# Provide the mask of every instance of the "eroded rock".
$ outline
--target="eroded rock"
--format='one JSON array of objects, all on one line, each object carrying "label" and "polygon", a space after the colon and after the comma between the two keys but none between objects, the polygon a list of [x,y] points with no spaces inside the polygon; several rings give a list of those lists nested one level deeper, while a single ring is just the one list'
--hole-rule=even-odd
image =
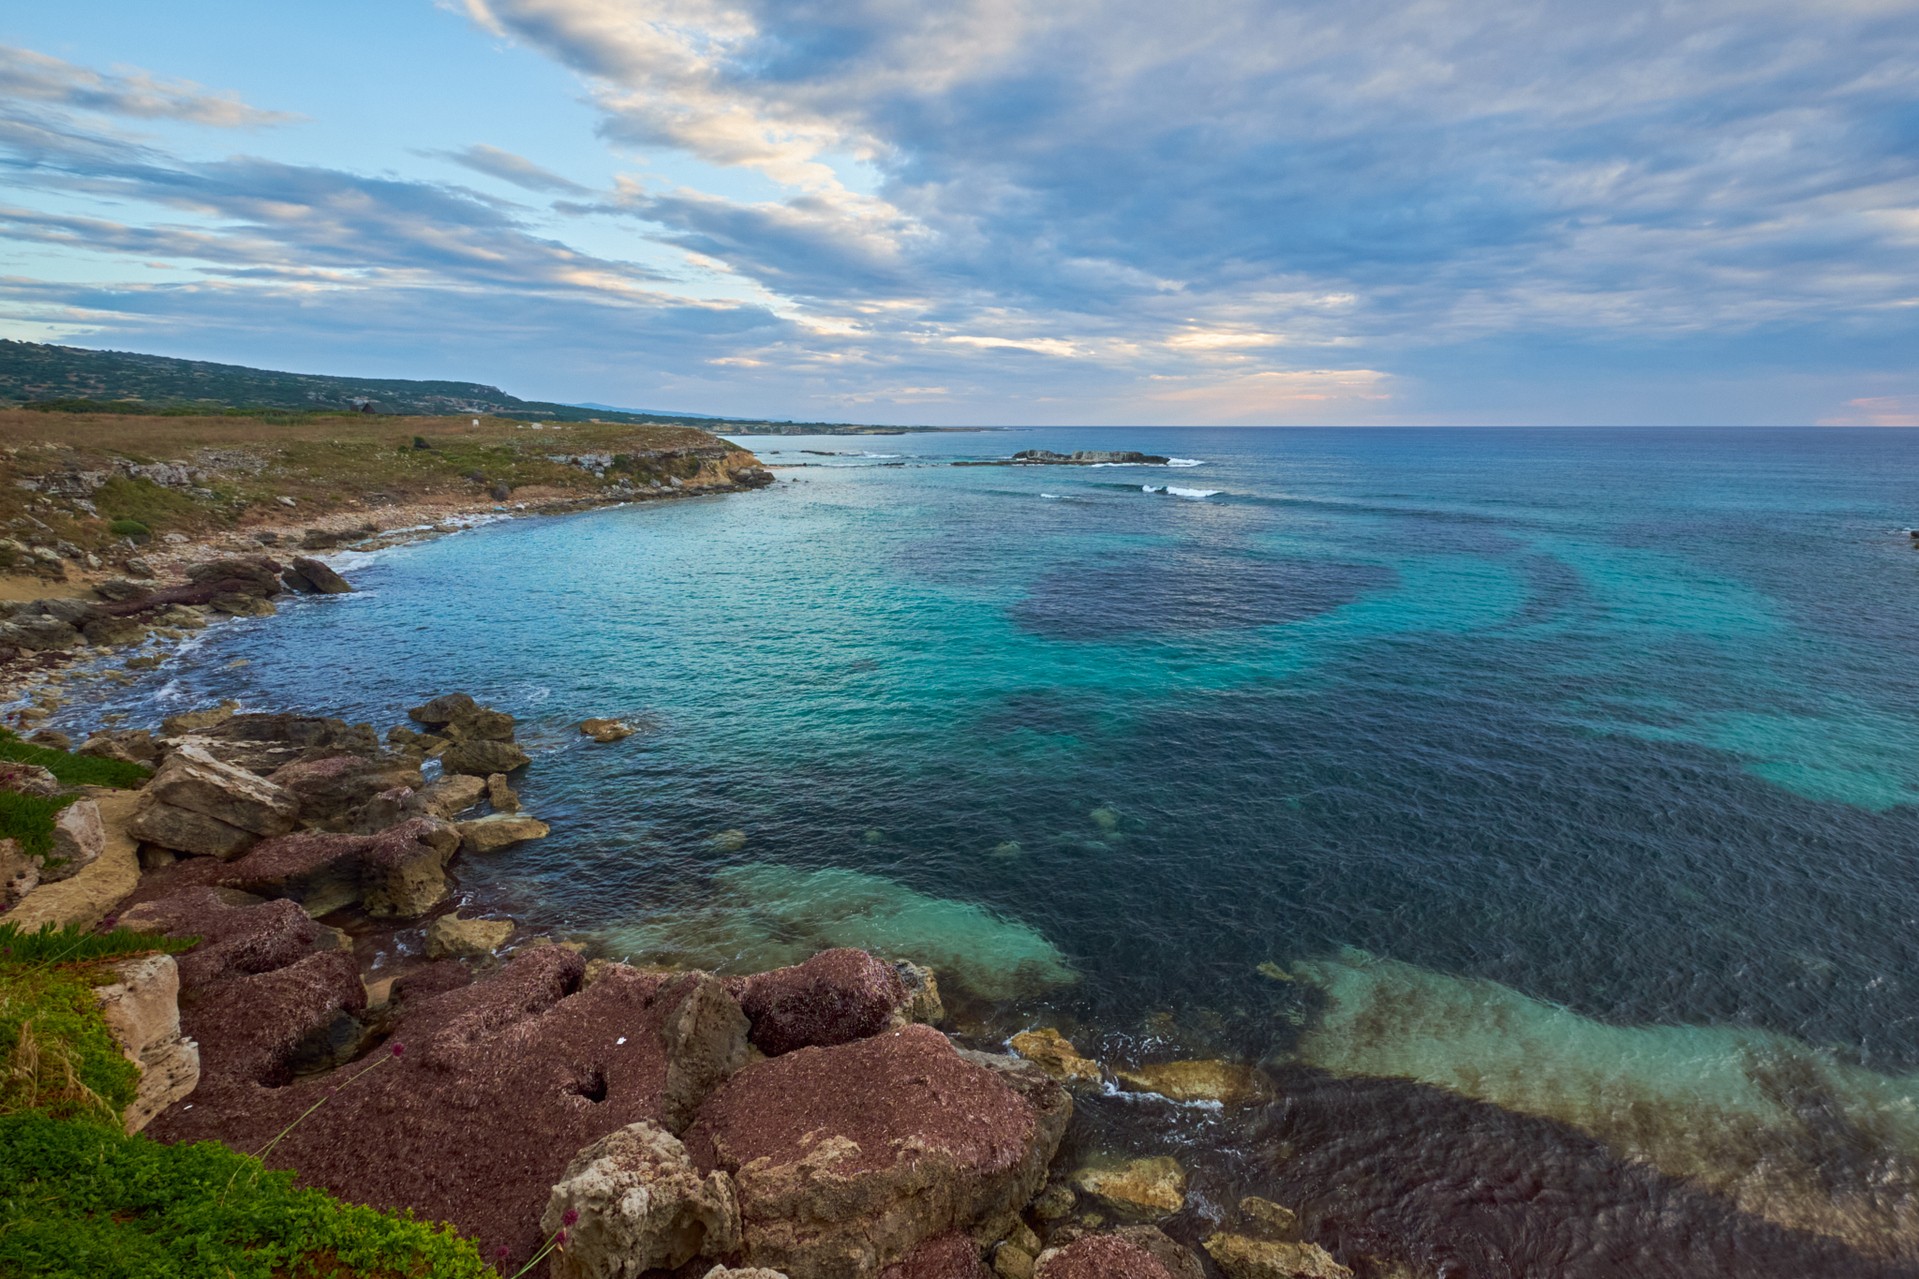
[{"label": "eroded rock", "polygon": [[481,818],[455,823],[460,836],[462,850],[470,854],[487,854],[526,841],[545,837],[551,830],[546,824],[531,817],[519,814],[496,814]]},{"label": "eroded rock", "polygon": [[732,1172],[740,1194],[745,1260],[806,1279],[870,1276],[905,1257],[926,1240],[957,1231],[996,1239],[1044,1181],[1046,1166],[1064,1131],[1071,1101],[1038,1072],[1023,1072],[1024,1090],[1007,1074],[959,1053],[941,1033],[918,1025],[831,1047],[805,1048],[750,1064],[721,1086],[701,1109],[685,1140],[698,1168]]},{"label": "eroded rock", "polygon": [[1204,1270],[1195,1256],[1155,1228],[1137,1227],[1107,1233],[1084,1236],[1061,1248],[1048,1250],[1039,1256],[1036,1268],[1037,1279],[1203,1279]]},{"label": "eroded rock", "polygon": [[1079,1054],[1074,1045],[1053,1028],[1041,1028],[1014,1035],[1009,1042],[1013,1051],[1031,1062],[1050,1076],[1070,1086],[1098,1088],[1104,1081],[1099,1063]]},{"label": "eroded rock", "polygon": [[1162,1217],[1178,1212],[1184,1205],[1187,1178],[1185,1170],[1170,1156],[1158,1156],[1121,1162],[1107,1159],[1096,1160],[1076,1171],[1071,1181],[1077,1189],[1101,1201],[1116,1212],[1138,1218]]},{"label": "eroded rock", "polygon": [[95,989],[103,1019],[127,1058],[141,1070],[135,1098],[122,1116],[127,1133],[139,1132],[161,1111],[192,1092],[200,1079],[199,1045],[182,1035],[179,1009],[180,975],[175,959],[168,954],[136,957],[113,965],[115,981]]},{"label": "eroded rock", "polygon": [[450,958],[483,958],[491,956],[510,939],[515,927],[511,920],[463,919],[456,915],[447,915],[435,920],[427,929],[426,952],[429,959]]},{"label": "eroded rock", "polygon": [[1229,1279],[1352,1279],[1353,1272],[1316,1244],[1258,1239],[1241,1235],[1220,1233],[1207,1237],[1201,1245]]},{"label": "eroded rock", "polygon": [[1121,1084],[1129,1090],[1154,1093],[1178,1102],[1209,1102],[1227,1105],[1239,1105],[1258,1100],[1266,1091],[1264,1080],[1254,1068],[1242,1063],[1220,1060],[1183,1060],[1119,1069],[1114,1071]]},{"label": "eroded rock", "polygon": [[482,778],[495,774],[510,773],[529,764],[531,760],[525,751],[511,741],[478,739],[453,742],[438,756],[442,767],[447,773],[467,774]]},{"label": "eroded rock", "polygon": [[578,1153],[550,1192],[540,1225],[548,1235],[562,1229],[569,1211],[575,1214],[565,1250],[555,1254],[549,1268],[558,1279],[637,1279],[644,1271],[678,1268],[699,1257],[720,1258],[738,1249],[741,1215],[731,1179],[723,1172],[699,1173],[679,1140],[657,1124],[642,1120],[615,1130]]},{"label": "eroded rock", "polygon": [[801,964],[751,976],[742,982],[738,1001],[752,1024],[752,1043],[771,1057],[807,1046],[831,1046],[870,1036],[907,1019],[903,1015],[913,999],[896,967],[865,952],[847,947],[820,952]]}]

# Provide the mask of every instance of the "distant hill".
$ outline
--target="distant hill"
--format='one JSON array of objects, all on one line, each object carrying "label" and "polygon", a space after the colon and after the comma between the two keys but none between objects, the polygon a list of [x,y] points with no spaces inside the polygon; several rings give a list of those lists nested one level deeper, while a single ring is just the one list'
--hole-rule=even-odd
[{"label": "distant hill", "polygon": [[591,406],[522,400],[490,385],[448,381],[364,378],[292,373],[150,355],[0,339],[0,403],[57,409],[155,412],[256,410],[361,412],[435,416],[468,414],[535,420],[694,425],[743,433],[863,433],[895,429],[824,423],[780,423],[689,414],[635,412]]}]

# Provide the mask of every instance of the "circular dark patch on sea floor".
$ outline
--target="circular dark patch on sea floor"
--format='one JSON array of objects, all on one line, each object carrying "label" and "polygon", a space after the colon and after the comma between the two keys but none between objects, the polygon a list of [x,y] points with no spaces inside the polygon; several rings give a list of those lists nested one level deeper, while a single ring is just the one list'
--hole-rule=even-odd
[{"label": "circular dark patch on sea floor", "polygon": [[1177,634],[1255,628],[1290,623],[1326,613],[1398,580],[1387,566],[1262,554],[1244,550],[1182,548],[1129,554],[1123,558],[1083,561],[1051,570],[1037,579],[1026,595],[1009,607],[1009,614],[1022,629],[1051,639],[1101,640],[1143,633]]}]

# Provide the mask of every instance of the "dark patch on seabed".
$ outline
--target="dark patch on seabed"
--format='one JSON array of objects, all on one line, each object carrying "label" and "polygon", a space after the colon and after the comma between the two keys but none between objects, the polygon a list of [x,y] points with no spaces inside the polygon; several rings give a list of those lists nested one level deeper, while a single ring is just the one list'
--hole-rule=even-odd
[{"label": "dark patch on seabed", "polygon": [[1100,640],[1140,633],[1183,633],[1249,629],[1298,621],[1332,611],[1369,591],[1391,585],[1397,575],[1383,566],[1278,557],[1240,551],[1179,549],[1130,554],[1119,560],[1082,562],[1039,575],[1026,596],[1010,607],[1010,614],[1023,629],[1051,639]]},{"label": "dark patch on seabed", "polygon": [[1402,1260],[1435,1279],[1915,1279],[1919,1265],[1870,1257],[1825,1237],[1783,1228],[1738,1210],[1723,1199],[1640,1164],[1620,1160],[1594,1139],[1552,1121],[1523,1116],[1417,1084],[1388,1080],[1341,1080],[1296,1066],[1274,1071],[1280,1097],[1250,1129],[1251,1144],[1263,1169],[1238,1190],[1298,1206],[1310,1237],[1368,1271],[1367,1258]]}]

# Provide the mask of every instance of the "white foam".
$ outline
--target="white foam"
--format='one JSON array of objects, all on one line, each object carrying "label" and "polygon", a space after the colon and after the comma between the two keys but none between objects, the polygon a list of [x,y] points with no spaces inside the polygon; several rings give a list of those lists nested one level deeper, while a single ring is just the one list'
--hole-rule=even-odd
[{"label": "white foam", "polygon": [[1167,467],[1180,468],[1198,467],[1205,464],[1204,459],[1193,459],[1173,457],[1166,462]]},{"label": "white foam", "polygon": [[1148,493],[1161,493],[1191,499],[1204,499],[1218,494],[1221,490],[1187,488],[1169,485],[1160,486],[1142,485],[1142,491]]}]

